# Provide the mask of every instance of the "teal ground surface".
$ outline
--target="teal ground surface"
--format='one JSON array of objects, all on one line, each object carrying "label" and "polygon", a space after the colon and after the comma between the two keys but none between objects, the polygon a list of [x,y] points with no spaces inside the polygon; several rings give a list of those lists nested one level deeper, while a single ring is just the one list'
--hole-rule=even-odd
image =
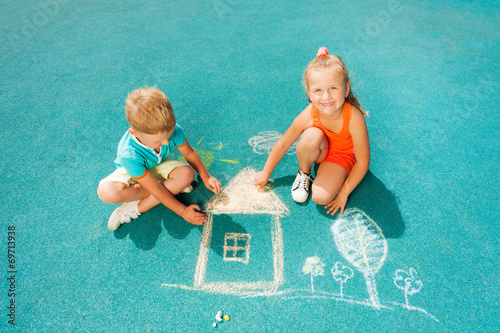
[{"label": "teal ground surface", "polygon": [[[241,1],[231,0],[201,1],[3,1],[0,5],[0,105],[1,243],[0,331],[37,332],[313,332],[499,332],[499,124],[499,54],[500,7],[496,1],[395,1]],[[141,86],[158,86],[170,97],[179,122],[214,174],[225,186],[244,168],[262,169],[267,156],[264,148],[250,145],[249,140],[268,130],[283,134],[293,119],[308,103],[300,80],[304,69],[321,45],[342,56],[351,72],[352,88],[371,115],[367,120],[372,154],[370,172],[352,195],[347,207],[361,210],[381,228],[377,235],[386,245],[386,255],[371,279],[347,260],[330,231],[339,216],[329,217],[311,201],[297,206],[288,194],[297,166],[295,154],[286,155],[274,172],[273,192],[290,211],[280,219],[283,243],[283,281],[273,293],[234,295],[193,288],[204,227],[191,226],[164,207],[158,207],[114,232],[107,231],[107,219],[115,207],[101,203],[96,194],[97,182],[112,171],[117,142],[127,128],[123,105],[128,92]],[[255,282],[272,279],[275,269],[272,235],[277,234],[270,215],[221,214],[214,217],[205,282]],[[252,234],[249,264],[222,261],[224,236],[228,232]],[[212,197],[201,183],[191,194],[180,197],[186,203],[205,203]],[[317,256],[324,265],[322,275],[304,274],[305,259]],[[342,284],[331,271],[338,261],[343,272],[355,273]],[[15,228],[14,262],[8,263],[9,229]],[[231,316],[231,321],[212,327],[218,309]],[[9,324],[10,302],[15,301],[15,326]],[[369,299],[376,289],[380,306]],[[406,283],[394,279],[404,275]]]}]

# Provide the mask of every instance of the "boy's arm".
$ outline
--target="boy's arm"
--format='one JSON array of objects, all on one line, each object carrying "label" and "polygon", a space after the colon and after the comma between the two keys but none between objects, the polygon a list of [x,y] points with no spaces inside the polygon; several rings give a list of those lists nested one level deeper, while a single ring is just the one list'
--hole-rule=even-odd
[{"label": "boy's arm", "polygon": [[255,178],[254,185],[258,188],[263,187],[268,181],[274,169],[278,163],[283,157],[287,151],[299,137],[305,129],[312,125],[312,120],[310,114],[310,105],[305,110],[298,115],[285,133],[276,143],[271,151],[262,171],[258,173]]},{"label": "boy's arm", "polygon": [[370,161],[370,149],[368,133],[365,119],[361,112],[353,108],[352,118],[350,125],[350,132],[353,142],[353,147],[355,152],[356,162],[338,194],[335,199],[324,207],[328,208],[327,214],[331,212],[333,216],[340,208],[340,213],[342,216],[347,200],[347,198],[363,179],[369,167]]},{"label": "boy's arm", "polygon": [[189,144],[187,141],[184,145],[178,148],[182,155],[198,174],[207,188],[216,194],[220,194],[219,193],[221,189],[221,184],[216,178],[211,176],[201,160],[199,156]]},{"label": "boy's arm", "polygon": [[203,224],[206,220],[206,215],[198,211],[200,210],[199,206],[195,205],[186,206],[181,203],[156,179],[148,172],[143,178],[137,180],[138,183],[146,190],[150,193],[164,205],[180,216],[188,222],[194,224],[198,225]]}]

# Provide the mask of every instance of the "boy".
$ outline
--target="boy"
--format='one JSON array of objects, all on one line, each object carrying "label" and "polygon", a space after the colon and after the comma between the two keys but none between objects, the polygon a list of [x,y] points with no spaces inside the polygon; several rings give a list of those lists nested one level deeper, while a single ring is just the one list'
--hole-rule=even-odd
[{"label": "boy", "polygon": [[[220,181],[210,175],[197,154],[188,143],[183,130],[176,122],[173,110],[170,102],[163,92],[156,88],[141,88],[130,93],[126,101],[126,116],[131,128],[125,133],[119,143],[117,157],[114,162],[117,168],[113,173],[101,181],[98,188],[98,196],[104,203],[115,204],[123,203],[112,214],[108,222],[108,230],[116,230],[124,223],[128,222],[161,203],[190,223],[197,225],[203,224],[206,220],[206,215],[200,212],[199,206],[195,205],[185,206],[174,197],[178,193],[189,193],[192,189],[191,183],[194,179],[194,170],[198,173],[206,187],[213,192],[219,194],[221,187]],[[173,146],[177,147],[187,163],[169,158]]]}]

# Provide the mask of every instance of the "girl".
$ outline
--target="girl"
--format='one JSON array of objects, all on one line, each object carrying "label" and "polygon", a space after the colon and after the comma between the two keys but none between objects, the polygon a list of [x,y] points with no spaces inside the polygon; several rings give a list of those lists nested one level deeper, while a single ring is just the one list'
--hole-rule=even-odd
[{"label": "girl", "polygon": [[[351,91],[351,85],[348,72],[342,60],[338,56],[328,55],[328,50],[322,46],[319,50],[315,59],[309,63],[304,75],[304,81],[310,104],[297,116],[287,131],[278,141],[273,148],[262,171],[256,174],[254,183],[257,188],[261,188],[269,181],[272,171],[291,145],[301,136],[296,148],[299,165],[298,173],[292,187],[292,196],[295,201],[301,203],[307,200],[312,181],[312,200],[320,205],[325,205],[328,214],[334,215],[339,209],[342,216],[349,195],[361,181],[368,170],[370,159],[369,139],[364,115],[367,115]],[[311,167],[313,163],[320,163],[314,182],[310,175]]]}]

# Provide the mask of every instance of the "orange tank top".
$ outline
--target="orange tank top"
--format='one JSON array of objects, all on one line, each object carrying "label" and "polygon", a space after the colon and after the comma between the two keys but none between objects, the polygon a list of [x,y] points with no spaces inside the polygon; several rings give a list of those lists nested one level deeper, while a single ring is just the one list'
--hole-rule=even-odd
[{"label": "orange tank top", "polygon": [[311,111],[311,115],[313,119],[313,126],[319,128],[324,132],[328,139],[329,145],[329,154],[327,155],[332,155],[333,152],[348,154],[353,154],[353,145],[352,138],[349,131],[349,128],[352,112],[351,104],[345,100],[343,108],[343,123],[341,131],[339,133],[335,133],[329,130],[324,127],[320,120],[318,110],[313,106]]}]

